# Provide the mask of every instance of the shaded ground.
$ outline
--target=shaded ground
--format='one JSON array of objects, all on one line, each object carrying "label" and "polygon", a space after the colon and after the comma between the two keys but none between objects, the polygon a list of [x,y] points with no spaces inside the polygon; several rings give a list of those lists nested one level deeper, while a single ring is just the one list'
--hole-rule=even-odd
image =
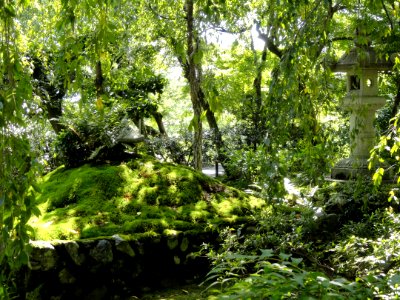
[{"label": "shaded ground", "polygon": [[194,284],[190,284],[192,285],[188,285],[173,289],[169,289],[156,291],[150,291],[146,293],[140,297],[132,296],[131,299],[150,300],[154,299],[165,300],[200,300],[205,299],[208,297],[204,292],[203,294],[204,288]]}]

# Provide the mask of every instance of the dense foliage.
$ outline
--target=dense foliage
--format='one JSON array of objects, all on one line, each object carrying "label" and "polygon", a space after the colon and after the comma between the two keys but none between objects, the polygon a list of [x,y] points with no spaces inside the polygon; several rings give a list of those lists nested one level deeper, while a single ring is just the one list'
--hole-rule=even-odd
[{"label": "dense foliage", "polygon": [[[23,264],[29,264],[29,218],[40,213],[34,200],[39,190],[35,182],[41,171],[48,172],[64,164],[69,169],[89,162],[118,164],[146,153],[165,161],[188,165],[200,170],[203,166],[220,162],[225,169],[227,182],[255,193],[276,210],[274,217],[265,212],[252,216],[256,224],[250,237],[225,231],[226,240],[219,255],[208,249],[210,257],[218,268],[213,271],[217,283],[233,282],[228,298],[332,297],[398,297],[398,264],[396,259],[398,234],[398,183],[380,190],[382,182],[392,182],[398,174],[400,81],[399,68],[400,2],[389,0],[313,0],[307,1],[285,0],[198,0],[155,1],[143,0],[92,0],[78,1],[56,0],[0,0],[0,298],[8,298],[13,286],[10,275]],[[335,162],[349,153],[348,114],[339,109],[345,90],[342,74],[335,75],[330,71],[331,62],[355,46],[373,46],[379,57],[392,58],[393,69],[380,75],[380,93],[388,99],[386,106],[379,112],[378,125],[380,138],[370,161],[374,185],[361,182],[332,186],[323,180]],[[120,133],[129,128],[129,139]],[[75,201],[72,195],[64,201]]]},{"label": "dense foliage", "polygon": [[265,297],[273,299],[297,298],[324,299],[397,299],[399,295],[398,286],[398,277],[399,263],[397,259],[398,213],[386,202],[389,186],[373,193],[372,182],[360,181],[356,185],[347,183],[333,183],[295,199],[285,198],[292,204],[274,204],[274,215],[262,214],[257,216],[258,223],[251,230],[244,228],[238,230],[226,229],[221,233],[224,240],[219,251],[207,245],[203,250],[212,259],[214,266],[203,284],[212,295],[211,299],[261,299]]}]

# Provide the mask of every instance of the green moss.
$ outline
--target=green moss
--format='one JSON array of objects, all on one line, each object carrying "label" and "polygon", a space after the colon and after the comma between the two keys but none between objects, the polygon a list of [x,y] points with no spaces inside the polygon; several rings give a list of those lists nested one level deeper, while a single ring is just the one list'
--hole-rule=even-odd
[{"label": "green moss", "polygon": [[138,159],[127,163],[115,166],[106,165],[100,166],[85,165],[75,169],[66,169],[61,167],[43,177],[39,183],[42,193],[37,196],[36,200],[43,215],[31,219],[30,224],[35,230],[36,238],[45,240],[60,239],[78,239],[117,234],[129,236],[154,236],[168,232],[201,231],[211,230],[214,224],[225,224],[245,220],[247,212],[262,208],[265,204],[263,200],[245,194],[237,190],[223,185],[218,181],[204,175],[189,168],[147,159]]}]

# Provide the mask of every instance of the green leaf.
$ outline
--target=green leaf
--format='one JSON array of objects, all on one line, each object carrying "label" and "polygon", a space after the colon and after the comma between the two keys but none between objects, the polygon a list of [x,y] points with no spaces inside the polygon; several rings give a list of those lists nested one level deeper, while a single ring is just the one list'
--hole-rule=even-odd
[{"label": "green leaf", "polygon": [[292,256],[291,261],[293,264],[293,265],[298,266],[303,260],[303,258],[293,258]]},{"label": "green leaf", "polygon": [[372,179],[374,183],[375,186],[379,186],[381,184],[384,172],[384,169],[382,168],[378,168],[374,174]]},{"label": "green leaf", "polygon": [[259,258],[261,259],[270,258],[274,256],[274,251],[271,249],[261,249],[261,254]]},{"label": "green leaf", "polygon": [[299,285],[303,287],[304,286],[304,282],[305,274],[303,273],[298,273],[293,276],[293,280]]},{"label": "green leaf", "polygon": [[7,16],[8,14],[8,16],[13,18],[17,16],[16,15],[15,9],[12,5],[5,5],[3,9]]},{"label": "green leaf", "polygon": [[392,275],[388,281],[389,285],[392,287],[394,287],[400,285],[400,274],[396,274]]},{"label": "green leaf", "polygon": [[18,261],[20,265],[27,265],[29,261],[29,257],[27,252],[26,251],[22,251],[18,258]]},{"label": "green leaf", "polygon": [[40,210],[37,206],[33,206],[31,209],[32,214],[36,216],[37,217],[39,217],[41,215],[41,211]]},{"label": "green leaf", "polygon": [[279,256],[283,261],[288,261],[289,259],[292,255],[290,254],[280,253]]},{"label": "green leaf", "polygon": [[201,64],[203,56],[203,51],[199,50],[194,54],[193,59],[194,63],[198,65]]}]

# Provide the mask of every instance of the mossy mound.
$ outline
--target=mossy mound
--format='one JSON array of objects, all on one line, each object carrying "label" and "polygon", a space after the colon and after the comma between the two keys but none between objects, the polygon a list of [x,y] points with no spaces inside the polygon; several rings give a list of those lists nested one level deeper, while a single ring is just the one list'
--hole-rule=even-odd
[{"label": "mossy mound", "polygon": [[137,236],[166,234],[187,231],[203,231],[212,230],[219,226],[245,222],[250,212],[261,208],[266,204],[262,200],[225,185],[214,179],[185,167],[143,158],[115,166],[109,165],[94,166],[86,165],[73,169],[59,168],[43,177],[39,184],[43,192],[36,197],[42,216],[31,218],[30,225],[35,229],[35,238],[43,240],[66,239],[80,239],[119,234],[131,239]]}]

